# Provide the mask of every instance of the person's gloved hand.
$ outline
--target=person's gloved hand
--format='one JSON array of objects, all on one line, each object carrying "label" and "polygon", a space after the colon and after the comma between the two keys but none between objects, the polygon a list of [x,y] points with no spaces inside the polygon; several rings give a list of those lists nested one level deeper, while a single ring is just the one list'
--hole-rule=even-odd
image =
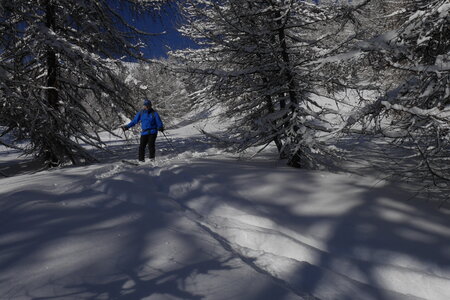
[{"label": "person's gloved hand", "polygon": [[159,130],[160,132],[164,132],[165,128],[163,127],[162,126]]},{"label": "person's gloved hand", "polygon": [[122,130],[127,131],[129,129],[126,125],[122,125],[124,126],[121,126]]}]

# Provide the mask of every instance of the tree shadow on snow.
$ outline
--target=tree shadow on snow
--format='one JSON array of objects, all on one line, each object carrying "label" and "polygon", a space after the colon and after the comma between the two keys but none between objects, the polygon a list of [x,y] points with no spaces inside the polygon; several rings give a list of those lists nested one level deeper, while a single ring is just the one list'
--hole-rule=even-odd
[{"label": "tree shadow on snow", "polygon": [[[208,246],[212,239],[205,239],[197,232],[191,232],[192,228],[183,228],[179,208],[168,203],[163,189],[148,176],[143,175],[143,171],[125,170],[119,173],[97,180],[83,173],[79,175],[60,175],[80,189],[69,186],[64,194],[43,188],[38,184],[31,184],[29,188],[1,195],[5,200],[1,202],[0,219],[0,290],[2,299],[142,299],[146,298],[195,300],[207,298],[201,291],[210,291],[213,287],[196,290],[195,285],[210,277],[218,299],[229,296],[235,299],[256,300],[286,299],[286,290],[275,285],[256,285],[253,276],[242,278],[235,256],[225,251],[213,251],[217,246]],[[234,289],[236,284],[240,286],[238,295]],[[244,287],[252,291],[244,293]]]},{"label": "tree shadow on snow", "polygon": [[[286,280],[291,289],[299,295],[330,299],[414,299],[437,293],[441,284],[450,283],[450,278],[442,277],[450,275],[450,242],[448,232],[450,221],[447,215],[424,203],[412,203],[404,200],[410,195],[401,189],[396,183],[387,181],[381,184],[360,183],[357,177],[342,180],[338,179],[330,185],[322,177],[327,175],[320,172],[297,170],[286,168],[269,170],[270,162],[242,162],[208,159],[163,171],[157,180],[169,183],[167,192],[187,206],[194,207],[202,216],[209,217],[214,214],[220,228],[220,213],[222,209],[227,217],[226,206],[231,207],[240,215],[253,214],[275,223],[281,237],[284,233],[282,228],[320,242],[321,247],[311,250],[315,255],[315,259],[305,261],[295,258],[294,268]],[[292,236],[285,239],[297,243],[302,251],[308,245]],[[298,195],[293,199],[288,199],[283,195]],[[330,211],[334,204],[339,213]],[[258,247],[257,251],[271,251]],[[298,173],[296,177],[290,177],[294,172]],[[258,193],[256,187],[264,191]],[[250,192],[242,193],[247,188]],[[316,207],[324,210],[311,209]],[[253,188],[256,194],[252,195]]]},{"label": "tree shadow on snow", "polygon": [[59,299],[81,297],[85,299],[145,299],[153,295],[168,296],[178,299],[193,300],[198,300],[203,299],[203,295],[196,295],[184,289],[182,282],[189,278],[193,274],[207,274],[212,271],[217,270],[229,270],[230,268],[226,266],[226,262],[220,262],[217,260],[208,260],[197,263],[188,264],[184,267],[167,272],[157,276],[140,275],[136,272],[132,270],[124,270],[118,279],[112,280],[105,283],[91,283],[87,282],[79,285],[69,285],[64,288],[75,291],[67,294],[50,297],[37,297],[32,300]]},{"label": "tree shadow on snow", "polygon": [[[433,280],[439,277],[439,269],[449,275],[450,263],[450,242],[448,234],[450,223],[448,216],[422,203],[404,202],[406,192],[393,182],[388,181],[379,185],[363,184],[351,179],[328,181],[322,177],[329,173],[300,170],[286,167],[274,168],[278,164],[268,161],[246,161],[204,159],[169,168],[122,171],[97,183],[83,179],[84,174],[67,176],[70,181],[80,181],[81,191],[69,190],[62,196],[49,190],[40,190],[36,187],[0,196],[9,198],[2,203],[0,214],[0,286],[5,287],[13,280],[22,283],[1,291],[6,300],[21,297],[35,299],[140,299],[159,295],[172,299],[203,299],[207,296],[187,289],[187,282],[196,274],[213,274],[218,271],[233,272],[233,264],[212,252],[192,233],[179,231],[177,223],[183,210],[193,210],[201,217],[217,216],[216,222],[220,221],[220,211],[232,207],[244,223],[246,215],[270,221],[258,225],[267,230],[262,237],[292,244],[291,258],[264,248],[263,238],[258,250],[291,261],[290,268],[278,277],[258,269],[257,258],[241,256],[242,261],[277,284],[261,286],[245,299],[284,299],[294,294],[304,298],[337,299],[415,299],[399,286],[415,286],[407,278],[398,284],[398,292],[392,292],[392,282],[402,277],[400,271],[424,273],[423,290],[429,277]],[[180,245],[189,245],[194,250],[179,261],[166,261],[164,270],[155,269],[151,263],[162,250],[153,237],[168,230]],[[160,135],[158,142],[159,154],[166,153],[173,157],[186,151],[206,151],[210,147],[200,135],[196,141],[185,139],[171,139],[176,151]],[[104,157],[103,162],[115,162],[119,157],[135,155],[138,145],[112,145],[117,156]],[[52,275],[46,278],[46,282],[34,282],[26,271],[28,267],[41,270],[47,268]],[[297,246],[300,252],[309,249],[314,255],[314,259],[303,259],[296,255]],[[61,256],[67,257],[68,263],[60,265],[45,265]],[[319,246],[308,243],[308,239],[320,241]],[[228,236],[226,241],[240,243]],[[234,259],[233,249],[226,249]],[[410,261],[417,269],[410,269]]]},{"label": "tree shadow on snow", "polygon": [[[13,299],[24,297],[35,299],[117,299],[138,299],[157,293],[162,293],[180,299],[201,299],[199,295],[191,294],[183,289],[182,281],[189,277],[190,272],[205,272],[222,268],[219,263],[205,254],[200,258],[192,254],[180,262],[187,266],[160,275],[147,278],[145,267],[151,259],[152,245],[149,245],[147,239],[160,231],[169,229],[176,220],[173,215],[151,211],[145,203],[134,201],[132,191],[128,198],[121,197],[115,198],[108,195],[108,185],[117,185],[116,181],[106,181],[106,186],[95,189],[84,189],[66,193],[62,196],[51,191],[23,190],[7,194],[2,202],[2,209],[0,213],[0,240],[1,250],[0,265],[1,299]],[[172,230],[172,237],[182,244],[190,244],[193,249],[200,248],[189,234]],[[39,270],[45,281],[33,280],[27,270]],[[73,181],[80,180],[80,186],[92,184],[76,176],[68,176]],[[145,182],[128,182],[129,186],[121,185],[131,191],[136,183],[144,186]],[[132,286],[122,286],[127,281],[132,281]]]},{"label": "tree shadow on snow", "polygon": [[[323,286],[327,284],[328,272],[342,274],[357,282],[350,287],[344,288],[339,292],[349,299],[415,299],[414,294],[419,298],[427,298],[442,287],[442,282],[450,283],[450,278],[440,277],[440,269],[447,277],[450,273],[450,244],[449,237],[446,231],[450,225],[450,221],[447,215],[441,214],[433,208],[415,204],[413,209],[410,203],[392,197],[392,191],[398,188],[395,184],[391,183],[381,188],[368,188],[364,186],[349,187],[363,190],[359,195],[361,202],[342,214],[328,221],[333,224],[326,240],[326,251],[321,252],[320,256],[313,263],[321,268],[312,273],[310,269],[297,270],[298,284],[305,286],[311,294],[317,294]],[[341,258],[350,264],[340,270],[339,263]],[[440,294],[441,299],[445,299],[445,294]],[[310,224],[314,226],[314,221]]]}]

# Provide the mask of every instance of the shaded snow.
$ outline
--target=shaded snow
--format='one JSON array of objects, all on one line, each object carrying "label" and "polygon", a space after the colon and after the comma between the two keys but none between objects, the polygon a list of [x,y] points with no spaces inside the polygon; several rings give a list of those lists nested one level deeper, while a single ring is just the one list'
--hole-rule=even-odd
[{"label": "shaded snow", "polygon": [[[197,129],[202,128],[214,129],[213,124],[185,124],[167,133],[175,150],[163,136],[158,137],[158,155],[156,163],[146,163],[136,167],[121,163],[120,158],[134,156],[137,146],[134,139],[109,141],[118,155],[101,164],[18,175],[0,180],[0,294],[2,299],[295,299],[450,299],[450,218],[446,213],[422,204],[407,202],[411,196],[394,183],[348,173],[341,174],[293,169],[276,160],[267,160],[272,155],[269,149],[252,160],[238,159],[208,145]],[[13,160],[12,153],[2,160]]]}]

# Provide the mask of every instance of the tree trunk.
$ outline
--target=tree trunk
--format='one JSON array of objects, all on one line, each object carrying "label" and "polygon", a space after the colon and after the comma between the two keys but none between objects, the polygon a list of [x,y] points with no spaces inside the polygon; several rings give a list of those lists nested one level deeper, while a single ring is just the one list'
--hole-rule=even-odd
[{"label": "tree trunk", "polygon": [[[55,116],[59,108],[57,84],[58,65],[56,52],[48,45],[47,54],[47,102],[48,106],[52,112],[50,113],[51,130],[58,131],[58,121]],[[61,152],[62,148],[56,138],[50,136],[47,145],[47,149],[43,149],[44,153],[44,159],[48,162],[50,167],[59,165],[60,161],[58,153]],[[56,25],[56,14],[55,7],[51,0],[45,0],[45,25],[51,30],[55,31]]]},{"label": "tree trunk", "polygon": [[[296,90],[294,75],[292,73],[290,69],[290,60],[286,40],[285,27],[282,22],[281,15],[279,11],[275,12],[275,16],[278,20],[277,23],[279,25],[278,32],[277,31],[281,50],[281,55],[285,68],[284,67],[286,79],[288,82],[288,92],[290,104],[288,105],[292,113],[299,102],[298,97]],[[288,164],[294,167],[301,167],[301,162],[302,150],[298,149],[290,158]],[[282,110],[285,106],[285,100],[281,98],[280,106]],[[292,137],[297,140],[303,138],[300,136]],[[289,127],[289,122],[286,115],[286,122]]]},{"label": "tree trunk", "polygon": [[[281,48],[281,53],[284,65],[286,66],[285,71],[286,78],[288,82],[289,96],[291,110],[293,110],[294,106],[294,104],[298,104],[298,100],[296,91],[295,90],[295,86],[294,77],[288,67],[290,66],[290,60],[286,42],[285,28],[284,27],[280,27],[278,30],[278,35]],[[278,23],[281,26],[282,26],[281,20],[279,20]],[[281,13],[277,12],[277,17],[279,17]]]}]

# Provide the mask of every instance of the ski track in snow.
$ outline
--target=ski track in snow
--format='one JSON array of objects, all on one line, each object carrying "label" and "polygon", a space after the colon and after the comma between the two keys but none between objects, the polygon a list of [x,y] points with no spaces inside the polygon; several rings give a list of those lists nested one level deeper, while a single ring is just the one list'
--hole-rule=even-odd
[{"label": "ski track in snow", "polygon": [[[187,205],[183,204],[183,194],[189,193],[189,189],[199,184],[195,182],[177,187],[181,196],[179,200],[168,196],[169,192],[161,176],[162,169],[166,172],[165,179],[177,174],[170,174],[171,170],[179,166],[175,163],[179,158],[173,159],[164,159],[148,172],[155,181],[153,184],[155,191],[168,200],[190,220],[219,242],[223,247],[256,271],[270,277],[275,282],[305,299],[330,299],[340,292],[335,290],[338,285],[346,294],[350,290],[359,295],[363,299],[377,299],[376,294],[381,293],[393,299],[426,299],[430,295],[439,295],[439,291],[435,292],[436,287],[443,286],[449,283],[448,272],[441,277],[430,273],[424,273],[420,267],[410,269],[410,262],[406,261],[404,266],[385,264],[381,258],[370,261],[353,257],[337,256],[327,251],[326,246],[319,241],[304,237],[285,228],[278,226],[268,219],[255,215],[250,215],[236,211],[230,213],[236,217],[208,216],[204,215]],[[296,282],[301,281],[288,271],[294,268],[308,270],[304,272],[321,273],[324,278],[336,283],[329,291],[324,289],[313,295],[303,292],[303,287]],[[364,279],[365,275],[360,271],[370,269],[379,279],[380,284],[383,288],[371,286],[370,281]],[[120,172],[125,169],[120,166],[116,166],[109,172],[103,173],[100,178],[119,176]],[[425,288],[416,296],[409,294],[411,283],[419,284]],[[327,262],[327,266],[314,265],[318,256]],[[184,178],[188,183],[191,178]],[[143,170],[149,166],[142,165]]]},{"label": "ski track in snow", "polygon": [[[217,229],[222,227],[206,217],[202,215],[195,210],[183,204],[182,202],[170,197],[167,197],[164,188],[160,188],[164,185],[158,177],[161,171],[160,166],[168,165],[175,160],[166,158],[155,163],[149,163],[140,165],[141,168],[152,167],[150,173],[154,179],[158,182],[154,184],[158,193],[160,193],[165,199],[171,203],[169,210],[173,209],[182,213],[182,215],[195,224],[202,230],[216,240],[223,248],[234,256],[238,258],[257,272],[269,277],[272,281],[298,295],[303,299],[308,300],[319,299],[309,294],[305,293],[294,287],[290,286],[290,283],[280,278],[274,274],[268,271],[261,265],[255,263],[253,257],[245,254],[246,253],[250,254],[253,249],[248,249],[231,242],[225,237],[218,233]],[[121,178],[120,173],[128,168],[128,166],[116,165],[112,169],[97,176],[97,179],[102,179],[115,177],[117,174],[119,178]],[[104,193],[106,191],[101,188],[101,181],[97,181],[93,188]],[[204,155],[195,155],[196,158],[206,156]],[[186,153],[181,157],[186,158]],[[111,196],[111,193],[106,193],[110,196]],[[250,230],[246,230],[246,232],[250,232]]]}]

